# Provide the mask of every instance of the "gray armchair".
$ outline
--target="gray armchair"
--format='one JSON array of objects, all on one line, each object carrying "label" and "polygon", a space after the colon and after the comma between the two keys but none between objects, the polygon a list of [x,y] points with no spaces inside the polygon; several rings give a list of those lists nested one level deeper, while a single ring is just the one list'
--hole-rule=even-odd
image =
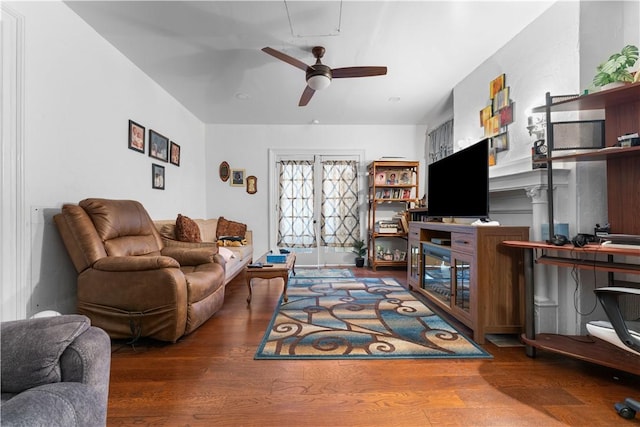
[{"label": "gray armchair", "polygon": [[82,315],[65,315],[58,316],[3,322],[0,329],[1,351],[1,426],[106,426],[106,420],[111,354],[111,342],[107,334],[101,329],[91,326],[89,319]]}]

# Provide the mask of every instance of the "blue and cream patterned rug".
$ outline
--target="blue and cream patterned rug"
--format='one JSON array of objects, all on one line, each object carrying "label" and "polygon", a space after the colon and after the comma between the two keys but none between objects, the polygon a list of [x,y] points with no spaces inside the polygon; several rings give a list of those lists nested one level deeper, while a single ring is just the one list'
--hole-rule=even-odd
[{"label": "blue and cream patterned rug", "polygon": [[289,303],[279,304],[262,341],[255,355],[255,359],[335,359],[448,358],[492,358],[492,356],[437,315],[392,278],[307,279],[291,278],[288,287]]},{"label": "blue and cream patterned rug", "polygon": [[354,276],[351,270],[344,268],[295,268],[296,275],[291,277],[300,278],[350,278],[354,277]]}]

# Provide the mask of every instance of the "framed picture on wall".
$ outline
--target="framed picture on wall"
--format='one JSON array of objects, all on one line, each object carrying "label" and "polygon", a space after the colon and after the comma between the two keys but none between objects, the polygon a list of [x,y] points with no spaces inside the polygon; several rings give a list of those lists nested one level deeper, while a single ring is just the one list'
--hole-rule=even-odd
[{"label": "framed picture on wall", "polygon": [[180,154],[181,146],[177,144],[172,141],[170,144],[170,163],[176,165],[176,166],[180,166]]},{"label": "framed picture on wall", "polygon": [[247,193],[251,194],[255,194],[257,191],[257,177],[252,175],[246,178],[246,189]]},{"label": "framed picture on wall", "polygon": [[160,189],[165,190],[165,167],[157,164],[152,164],[152,189]]},{"label": "framed picture on wall", "polygon": [[150,129],[149,132],[149,156],[168,163],[169,139],[155,131]]},{"label": "framed picture on wall", "polygon": [[145,152],[145,127],[129,119],[129,127],[128,136],[129,134],[128,143],[128,148],[143,153]]},{"label": "framed picture on wall", "polygon": [[244,187],[246,185],[245,178],[245,169],[232,169],[231,172],[231,181],[230,185],[233,186],[240,186]]}]

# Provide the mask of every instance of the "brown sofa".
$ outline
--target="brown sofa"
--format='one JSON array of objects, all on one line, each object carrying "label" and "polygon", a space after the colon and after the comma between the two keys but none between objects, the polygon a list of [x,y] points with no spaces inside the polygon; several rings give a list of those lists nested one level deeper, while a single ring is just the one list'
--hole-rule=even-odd
[{"label": "brown sofa", "polygon": [[[200,236],[200,242],[187,242],[178,240],[176,236],[176,220],[153,220],[156,228],[160,234],[166,247],[218,247],[218,225],[220,221],[225,221],[223,217],[210,219],[192,219],[198,227]],[[220,243],[219,254],[225,259],[225,285],[238,275],[249,264],[253,261],[253,255],[252,230],[245,230],[241,241],[220,241]]]},{"label": "brown sofa", "polygon": [[223,305],[225,289],[225,273],[224,262],[216,247],[196,248],[166,247],[147,212],[139,202],[128,200],[93,199],[84,199],[78,205],[64,204],[60,214],[54,215],[54,220],[77,272],[77,312],[89,316],[93,325],[102,328],[113,338],[137,338],[145,336],[172,342],[193,331],[211,317]]}]

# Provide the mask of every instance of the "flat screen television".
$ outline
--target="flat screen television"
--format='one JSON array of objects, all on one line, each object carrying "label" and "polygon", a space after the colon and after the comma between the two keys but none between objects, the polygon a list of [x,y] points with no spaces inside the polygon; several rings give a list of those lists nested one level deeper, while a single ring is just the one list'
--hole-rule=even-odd
[{"label": "flat screen television", "polygon": [[428,216],[432,218],[457,217],[489,219],[489,138],[485,138],[469,147],[454,153],[429,165],[428,167],[427,206]]}]

